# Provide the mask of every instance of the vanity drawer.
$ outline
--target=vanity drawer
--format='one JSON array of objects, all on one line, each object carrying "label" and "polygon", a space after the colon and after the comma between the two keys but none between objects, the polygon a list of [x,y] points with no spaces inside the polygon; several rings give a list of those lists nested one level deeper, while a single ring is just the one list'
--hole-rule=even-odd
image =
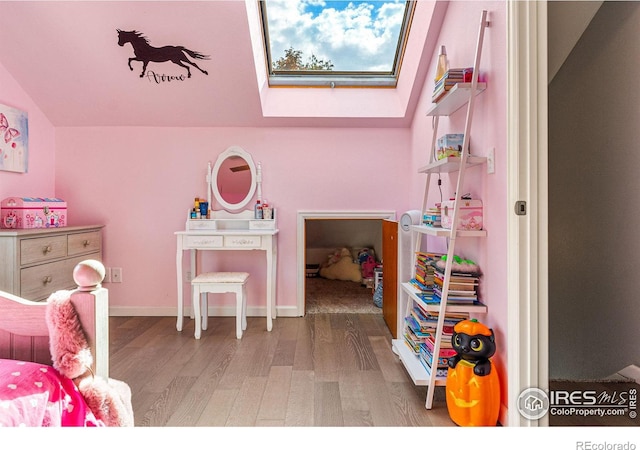
[{"label": "vanity drawer", "polygon": [[219,248],[223,247],[224,242],[222,236],[212,236],[204,235],[202,236],[190,235],[183,237],[183,246],[185,249],[194,248]]},{"label": "vanity drawer", "polygon": [[68,255],[70,256],[98,251],[101,249],[101,231],[92,231],[92,232],[72,234],[68,235]]},{"label": "vanity drawer", "polygon": [[225,248],[261,248],[261,236],[240,236],[242,235],[235,236],[224,236],[224,244]]},{"label": "vanity drawer", "polygon": [[67,256],[67,235],[59,235],[57,236],[49,236],[30,239],[24,239],[20,240],[20,264],[23,265],[51,260]]}]

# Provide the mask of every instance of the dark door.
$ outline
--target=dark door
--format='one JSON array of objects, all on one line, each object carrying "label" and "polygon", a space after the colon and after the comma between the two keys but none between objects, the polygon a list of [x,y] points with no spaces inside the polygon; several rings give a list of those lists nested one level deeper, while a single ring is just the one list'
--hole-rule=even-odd
[{"label": "dark door", "polygon": [[398,252],[398,222],[387,220],[383,220],[382,228],[383,240],[382,247],[383,255],[383,316],[386,323],[394,338],[397,338],[397,293],[398,289],[397,284]]}]

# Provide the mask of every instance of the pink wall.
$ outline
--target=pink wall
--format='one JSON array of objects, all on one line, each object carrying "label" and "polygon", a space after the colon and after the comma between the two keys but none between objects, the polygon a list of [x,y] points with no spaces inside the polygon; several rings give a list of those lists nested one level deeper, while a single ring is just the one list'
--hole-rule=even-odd
[{"label": "pink wall", "polygon": [[[481,13],[486,8],[490,25],[485,31],[480,73],[487,81],[488,89],[476,98],[470,144],[472,154],[485,157],[490,148],[495,148],[495,173],[487,175],[486,166],[469,169],[466,173],[465,193],[470,192],[473,197],[482,199],[484,210],[484,224],[489,233],[485,239],[458,239],[456,243],[456,253],[476,261],[483,271],[480,295],[488,307],[488,315],[477,318],[495,330],[498,351],[494,360],[502,378],[503,404],[507,404],[507,317],[508,309],[506,269],[507,244],[506,240],[508,207],[506,194],[507,174],[506,169],[507,157],[506,150],[507,136],[505,126],[506,118],[506,7],[505,2],[456,1],[449,4],[431,63],[432,70],[427,77],[412,127],[412,162],[415,168],[425,165],[428,161],[432,135],[431,118],[425,114],[431,104],[437,53],[440,45],[445,45],[451,67],[464,67],[473,65]],[[437,135],[463,132],[466,118],[466,107],[451,116],[440,118]],[[414,207],[421,205],[425,178],[414,171],[411,183],[411,197]],[[455,191],[455,177],[449,178],[446,174],[442,176],[443,198],[448,199]],[[435,185],[431,189],[428,204],[432,205],[441,199]],[[437,243],[429,240],[430,245],[443,245],[440,238]],[[438,251],[447,251],[443,246]]]},{"label": "pink wall", "polygon": [[[76,224],[104,223],[104,257],[106,267],[123,267],[123,284],[109,284],[111,306],[143,309],[148,314],[175,314],[176,294],[175,256],[176,246],[175,231],[184,229],[186,216],[195,196],[206,196],[205,174],[208,161],[214,162],[217,155],[231,145],[238,145],[250,152],[255,162],[261,162],[263,170],[263,196],[277,209],[279,234],[277,306],[296,306],[296,241],[297,211],[348,210],[405,210],[407,205],[410,129],[254,128],[58,128],[56,139],[56,194],[68,201],[72,220]],[[249,285],[249,307],[265,297],[264,252],[226,252],[221,264],[225,270],[247,270],[253,274]],[[205,264],[209,267],[215,263],[206,259]]]},{"label": "pink wall", "polygon": [[0,63],[0,104],[27,111],[29,123],[29,150],[28,171],[24,174],[4,171],[0,171],[0,199],[13,196],[51,197],[55,195],[54,183],[55,177],[55,130],[49,121],[28,95],[26,95],[15,79],[7,72],[4,66]]}]

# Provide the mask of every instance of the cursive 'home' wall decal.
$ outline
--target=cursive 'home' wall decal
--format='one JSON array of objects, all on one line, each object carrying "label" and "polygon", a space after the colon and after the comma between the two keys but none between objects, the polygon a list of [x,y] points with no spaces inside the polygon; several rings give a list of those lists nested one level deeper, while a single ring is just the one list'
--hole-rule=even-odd
[{"label": "cursive 'home' wall decal", "polygon": [[[154,47],[150,45],[148,40],[142,33],[135,30],[131,31],[124,31],[117,28],[118,36],[118,45],[123,47],[126,43],[130,43],[134,52],[134,57],[128,58],[128,66],[133,72],[132,61],[138,61],[142,62],[142,70],[140,77],[144,77],[149,62],[171,62],[184,68],[187,70],[187,78],[191,77],[190,65],[200,70],[203,74],[208,75],[208,72],[199,67],[196,63],[188,59],[187,55],[193,59],[206,60],[210,59],[210,57],[195,51],[190,50],[182,46],[172,46]],[[184,80],[184,75],[176,76],[159,75],[149,71],[147,75],[152,77],[156,82],[176,80]]]}]

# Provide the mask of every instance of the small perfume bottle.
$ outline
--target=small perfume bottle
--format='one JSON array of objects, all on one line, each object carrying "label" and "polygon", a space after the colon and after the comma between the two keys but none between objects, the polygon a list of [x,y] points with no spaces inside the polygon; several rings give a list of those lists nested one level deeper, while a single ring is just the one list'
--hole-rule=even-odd
[{"label": "small perfume bottle", "polygon": [[436,83],[445,75],[449,68],[449,65],[446,52],[446,48],[443,44],[440,48],[440,52],[438,58],[436,70],[435,81]]}]

